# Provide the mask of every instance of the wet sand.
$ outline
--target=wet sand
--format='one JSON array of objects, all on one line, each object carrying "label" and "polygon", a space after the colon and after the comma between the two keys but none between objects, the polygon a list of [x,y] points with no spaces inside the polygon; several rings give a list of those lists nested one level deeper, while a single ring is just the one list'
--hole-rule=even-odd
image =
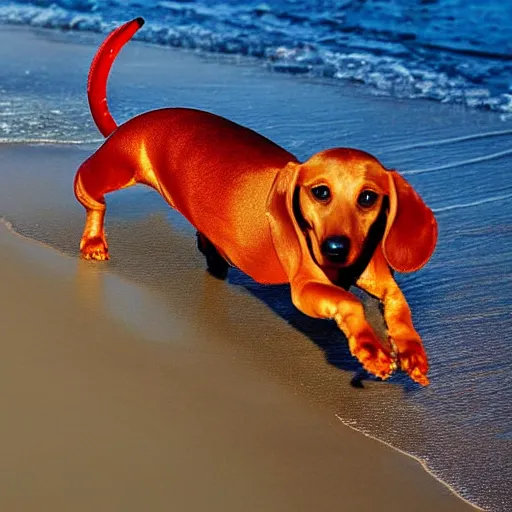
[{"label": "wet sand", "polygon": [[[77,250],[84,214],[72,194],[73,172],[94,146],[5,144],[0,147],[0,212],[16,230],[46,245],[20,239],[2,229],[2,324],[7,324],[2,375],[9,421],[6,425],[4,466],[0,507],[26,510],[46,502],[51,510],[104,508],[204,510],[375,510],[468,510],[472,508],[427,473],[418,462],[345,426],[341,421],[426,459],[446,454],[433,469],[470,495],[463,482],[493,474],[493,467],[477,468],[469,458],[463,443],[483,447],[460,434],[458,411],[460,397],[449,401],[445,390],[464,393],[464,374],[458,389],[449,388],[451,366],[466,367],[438,345],[440,304],[429,294],[452,256],[445,237],[431,265],[403,282],[432,360],[432,386],[421,391],[400,375],[389,384],[365,379],[363,389],[353,389],[349,382],[360,373],[341,335],[328,322],[314,321],[294,311],[286,287],[260,287],[235,270],[224,284],[205,274],[203,258],[195,251],[194,231],[153,192],[143,188],[125,190],[108,198],[107,228],[113,260],[102,266],[79,261]],[[495,118],[453,107],[418,102],[414,104],[367,97],[350,88],[340,96],[339,89],[293,81],[290,77],[269,75],[248,65],[234,66],[188,54],[135,44],[123,51],[124,65],[116,64],[111,87],[114,116],[120,120],[146,108],[174,104],[207,108],[257,129],[302,156],[340,142],[371,151],[406,170],[440,166],[447,159],[475,158],[483,147],[477,139],[461,149],[405,146],[498,130]],[[44,58],[30,61],[33,72],[43,67],[51,84],[56,82],[56,66],[73,55],[73,70],[65,80],[63,95],[85,83],[88,61],[96,48],[89,44],[59,44],[58,39],[15,30],[9,36],[23,51],[35,39]],[[436,181],[429,172],[409,176],[432,207],[441,209],[471,201],[462,185],[468,176],[464,167]],[[447,209],[439,218],[442,228],[450,228],[457,210]],[[332,123],[333,102],[343,114],[343,123]],[[373,322],[383,326],[374,304],[367,304]],[[319,87],[326,97],[323,103],[310,87]],[[282,103],[283,88],[294,101]],[[318,99],[318,108],[311,107],[308,94]],[[253,104],[247,102],[248,91],[259,99]],[[501,139],[496,138],[492,149],[499,152]],[[482,183],[483,195],[493,185]]]},{"label": "wet sand", "polygon": [[[417,462],[336,422],[324,409],[312,407],[250,364],[212,335],[197,330],[151,292],[84,262],[9,232],[5,224],[0,224],[0,322],[2,326],[0,374],[0,405],[4,418],[0,425],[0,508],[13,511],[116,510],[270,510],[408,510],[413,502],[415,510],[471,510],[445,487],[427,475]],[[164,342],[152,322],[168,327]],[[139,316],[137,327],[126,321],[126,315]]]}]

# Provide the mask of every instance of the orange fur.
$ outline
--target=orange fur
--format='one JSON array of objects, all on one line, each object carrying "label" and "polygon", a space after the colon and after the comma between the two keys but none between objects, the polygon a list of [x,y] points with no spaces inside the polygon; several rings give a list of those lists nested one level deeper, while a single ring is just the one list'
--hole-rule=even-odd
[{"label": "orange fur", "polygon": [[[301,164],[292,154],[255,132],[218,116],[194,109],[170,108],[144,113],[117,127],[108,110],[106,99],[106,83],[113,59],[142,23],[139,18],[122,26],[107,37],[94,59],[88,82],[89,101],[94,118],[103,134],[110,136],[101,147],[79,167],[75,180],[75,194],[86,210],[86,222],[80,248],[84,259],[108,260],[108,250],[104,230],[105,194],[140,182],[154,188],[198,230],[198,247],[206,255],[210,269],[225,278],[228,261],[262,284],[290,283],[293,303],[303,312],[313,317],[334,319],[347,337],[351,351],[369,372],[385,379],[400,365],[416,382],[426,386],[428,365],[421,339],[413,327],[409,308],[388,267],[405,272],[416,270],[425,264],[433,252],[437,237],[435,218],[418,195],[398,173],[388,171],[371,155],[354,149],[338,148],[322,151]],[[365,318],[362,304],[346,290],[352,283],[376,296],[384,303],[386,320],[394,353],[380,342]],[[340,235],[351,242],[344,261],[334,263],[324,248],[325,241]],[[363,207],[357,202],[362,190],[370,190],[378,196],[374,205]],[[329,188],[330,199],[319,201],[311,191],[320,185]],[[386,222],[377,236],[379,222]]]}]

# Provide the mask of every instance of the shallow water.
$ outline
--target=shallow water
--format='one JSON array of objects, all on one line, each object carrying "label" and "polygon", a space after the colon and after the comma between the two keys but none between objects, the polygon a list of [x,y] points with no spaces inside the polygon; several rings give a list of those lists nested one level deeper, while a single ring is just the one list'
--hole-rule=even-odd
[{"label": "shallow water", "polygon": [[[323,148],[344,145],[362,148],[403,172],[437,214],[440,230],[439,245],[430,263],[419,272],[397,277],[413,311],[415,323],[423,338],[431,363],[431,386],[420,390],[401,374],[386,383],[364,381],[365,389],[352,389],[349,381],[360,372],[358,364],[350,355],[342,335],[331,323],[310,319],[294,310],[286,287],[262,287],[237,271],[231,272],[229,283],[216,286],[204,281],[204,264],[194,248],[193,230],[154,193],[143,189],[131,189],[109,197],[109,231],[112,254],[118,254],[109,265],[114,271],[160,291],[183,314],[206,319],[198,329],[213,329],[239,350],[239,357],[257,361],[273,378],[279,378],[316,403],[325,404],[346,423],[424,460],[432,471],[467,498],[489,510],[510,511],[512,471],[512,387],[510,342],[512,338],[512,177],[512,125],[497,114],[430,102],[371,97],[356,88],[344,88],[283,75],[270,74],[251,64],[222,63],[179,52],[136,45],[128,46],[111,79],[113,115],[119,120],[152,107],[175,104],[207,108],[260,131],[303,158]],[[16,168],[6,168],[4,160],[17,146],[0,145],[0,212],[22,232],[75,255],[83,215],[70,190],[75,168],[94,148],[28,148]],[[30,52],[15,60],[4,58],[0,84],[23,84],[27,68],[43,79],[26,83],[21,93],[45,101],[55,101],[64,126],[73,126],[81,107],[85,126],[77,124],[77,133],[86,133],[90,141],[97,136],[89,120],[83,92],[88,62],[95,47],[66,43],[42,62],[33,61]],[[36,41],[43,53],[59,43],[45,37],[31,40],[27,34],[27,48]],[[258,322],[259,312],[270,308],[279,317],[270,325]],[[62,74],[62,53],[73,56],[75,66]],[[52,174],[38,173],[33,164],[42,158]],[[45,131],[37,125],[28,134],[35,139]],[[199,295],[187,294],[189,286],[205,287]],[[163,70],[161,64],[172,56],[172,69]],[[46,92],[53,90],[55,95],[47,99]]]},{"label": "shallow water", "polygon": [[512,44],[509,37],[512,27],[512,2],[498,0],[349,0],[280,0],[276,2],[240,2],[236,0],[211,1],[123,0],[40,0],[12,2],[0,0],[0,22],[82,31],[104,32],[131,18],[143,16],[148,22],[135,37],[156,44],[233,54],[254,55],[275,70],[296,74],[310,74],[366,84],[376,93],[398,97],[435,99],[439,101],[463,103],[471,107],[486,108],[507,113],[512,112]]}]

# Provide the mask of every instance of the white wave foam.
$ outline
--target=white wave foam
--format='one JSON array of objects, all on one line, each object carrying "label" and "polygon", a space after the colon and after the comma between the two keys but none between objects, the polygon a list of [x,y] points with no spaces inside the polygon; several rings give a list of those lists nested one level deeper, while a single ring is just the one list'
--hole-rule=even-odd
[{"label": "white wave foam", "polygon": [[[163,9],[172,13],[155,16],[156,23],[149,21],[134,37],[140,40],[161,45],[196,49],[212,52],[249,55],[264,59],[276,71],[325,77],[365,84],[377,94],[406,98],[427,98],[444,102],[461,103],[473,108],[486,108],[506,114],[512,113],[512,93],[493,93],[485,86],[477,86],[462,75],[452,76],[437,63],[415,57],[413,52],[390,51],[390,44],[364,44],[365,51],[327,51],[320,42],[313,44],[308,42],[314,35],[299,23],[292,27],[277,16],[263,23],[258,22],[260,16],[266,15],[261,9],[257,12],[250,6],[218,6],[214,9],[191,3],[167,2],[154,3],[153,8],[158,15]],[[131,16],[140,15],[140,7],[119,4],[114,1],[110,10],[94,0],[38,0],[39,6],[14,4],[0,5],[0,22],[70,30],[88,31],[105,33]]]}]

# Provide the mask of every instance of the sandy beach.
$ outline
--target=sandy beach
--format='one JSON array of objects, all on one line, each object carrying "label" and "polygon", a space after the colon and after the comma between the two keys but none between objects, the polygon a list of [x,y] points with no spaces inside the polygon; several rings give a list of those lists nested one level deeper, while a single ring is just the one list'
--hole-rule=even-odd
[{"label": "sandy beach", "polygon": [[[471,509],[426,473],[418,463],[396,451],[336,423],[324,410],[312,408],[217,341],[213,335],[191,336],[195,326],[172,316],[172,309],[161,304],[157,312],[158,296],[55,250],[12,234],[3,223],[0,227],[2,352],[0,405],[4,418],[1,425],[0,505],[3,510],[19,511],[110,510],[273,510],[278,511],[406,509],[414,502],[414,510],[467,510]],[[136,329],[110,309],[123,308],[125,316],[134,313],[132,306],[141,320]],[[164,343],[150,322],[176,327],[168,332]]]},{"label": "sandy beach", "polygon": [[[249,60],[205,56],[133,43],[125,49],[114,67],[109,91],[112,110],[119,123],[146,109],[174,105],[208,109],[255,129],[304,158],[323,148],[342,145],[362,148],[404,172],[437,214],[442,234],[435,257],[423,271],[400,279],[431,359],[431,386],[423,391],[400,374],[387,383],[364,379],[364,390],[350,386],[360,372],[341,334],[327,322],[309,319],[292,308],[287,287],[261,287],[234,269],[227,283],[219,283],[205,273],[203,257],[195,250],[194,231],[152,191],[142,188],[128,189],[108,198],[107,228],[112,258],[106,265],[80,261],[77,249],[84,213],[72,194],[73,172],[101,140],[87,114],[85,87],[88,66],[101,37],[89,34],[77,41],[62,33],[0,27],[1,86],[9,93],[16,87],[48,98],[61,113],[37,113],[44,122],[69,126],[70,140],[79,139],[81,144],[0,143],[0,216],[8,223],[0,225],[2,357],[0,406],[6,418],[0,427],[0,509],[5,510],[305,510],[475,510],[461,496],[490,510],[505,510],[510,496],[509,369],[507,311],[511,280],[504,280],[500,297],[487,284],[506,274],[510,207],[501,198],[511,194],[508,148],[512,135],[492,135],[512,128],[496,114],[428,102],[411,102],[369,96],[358,88],[269,73]],[[501,247],[482,269],[480,253],[491,242]],[[367,300],[368,315],[383,330],[376,305]],[[84,111],[80,124],[66,115],[66,105]],[[486,346],[478,343],[483,331],[490,337]],[[428,463],[428,471],[406,452]],[[492,402],[490,389],[502,398]]]}]

